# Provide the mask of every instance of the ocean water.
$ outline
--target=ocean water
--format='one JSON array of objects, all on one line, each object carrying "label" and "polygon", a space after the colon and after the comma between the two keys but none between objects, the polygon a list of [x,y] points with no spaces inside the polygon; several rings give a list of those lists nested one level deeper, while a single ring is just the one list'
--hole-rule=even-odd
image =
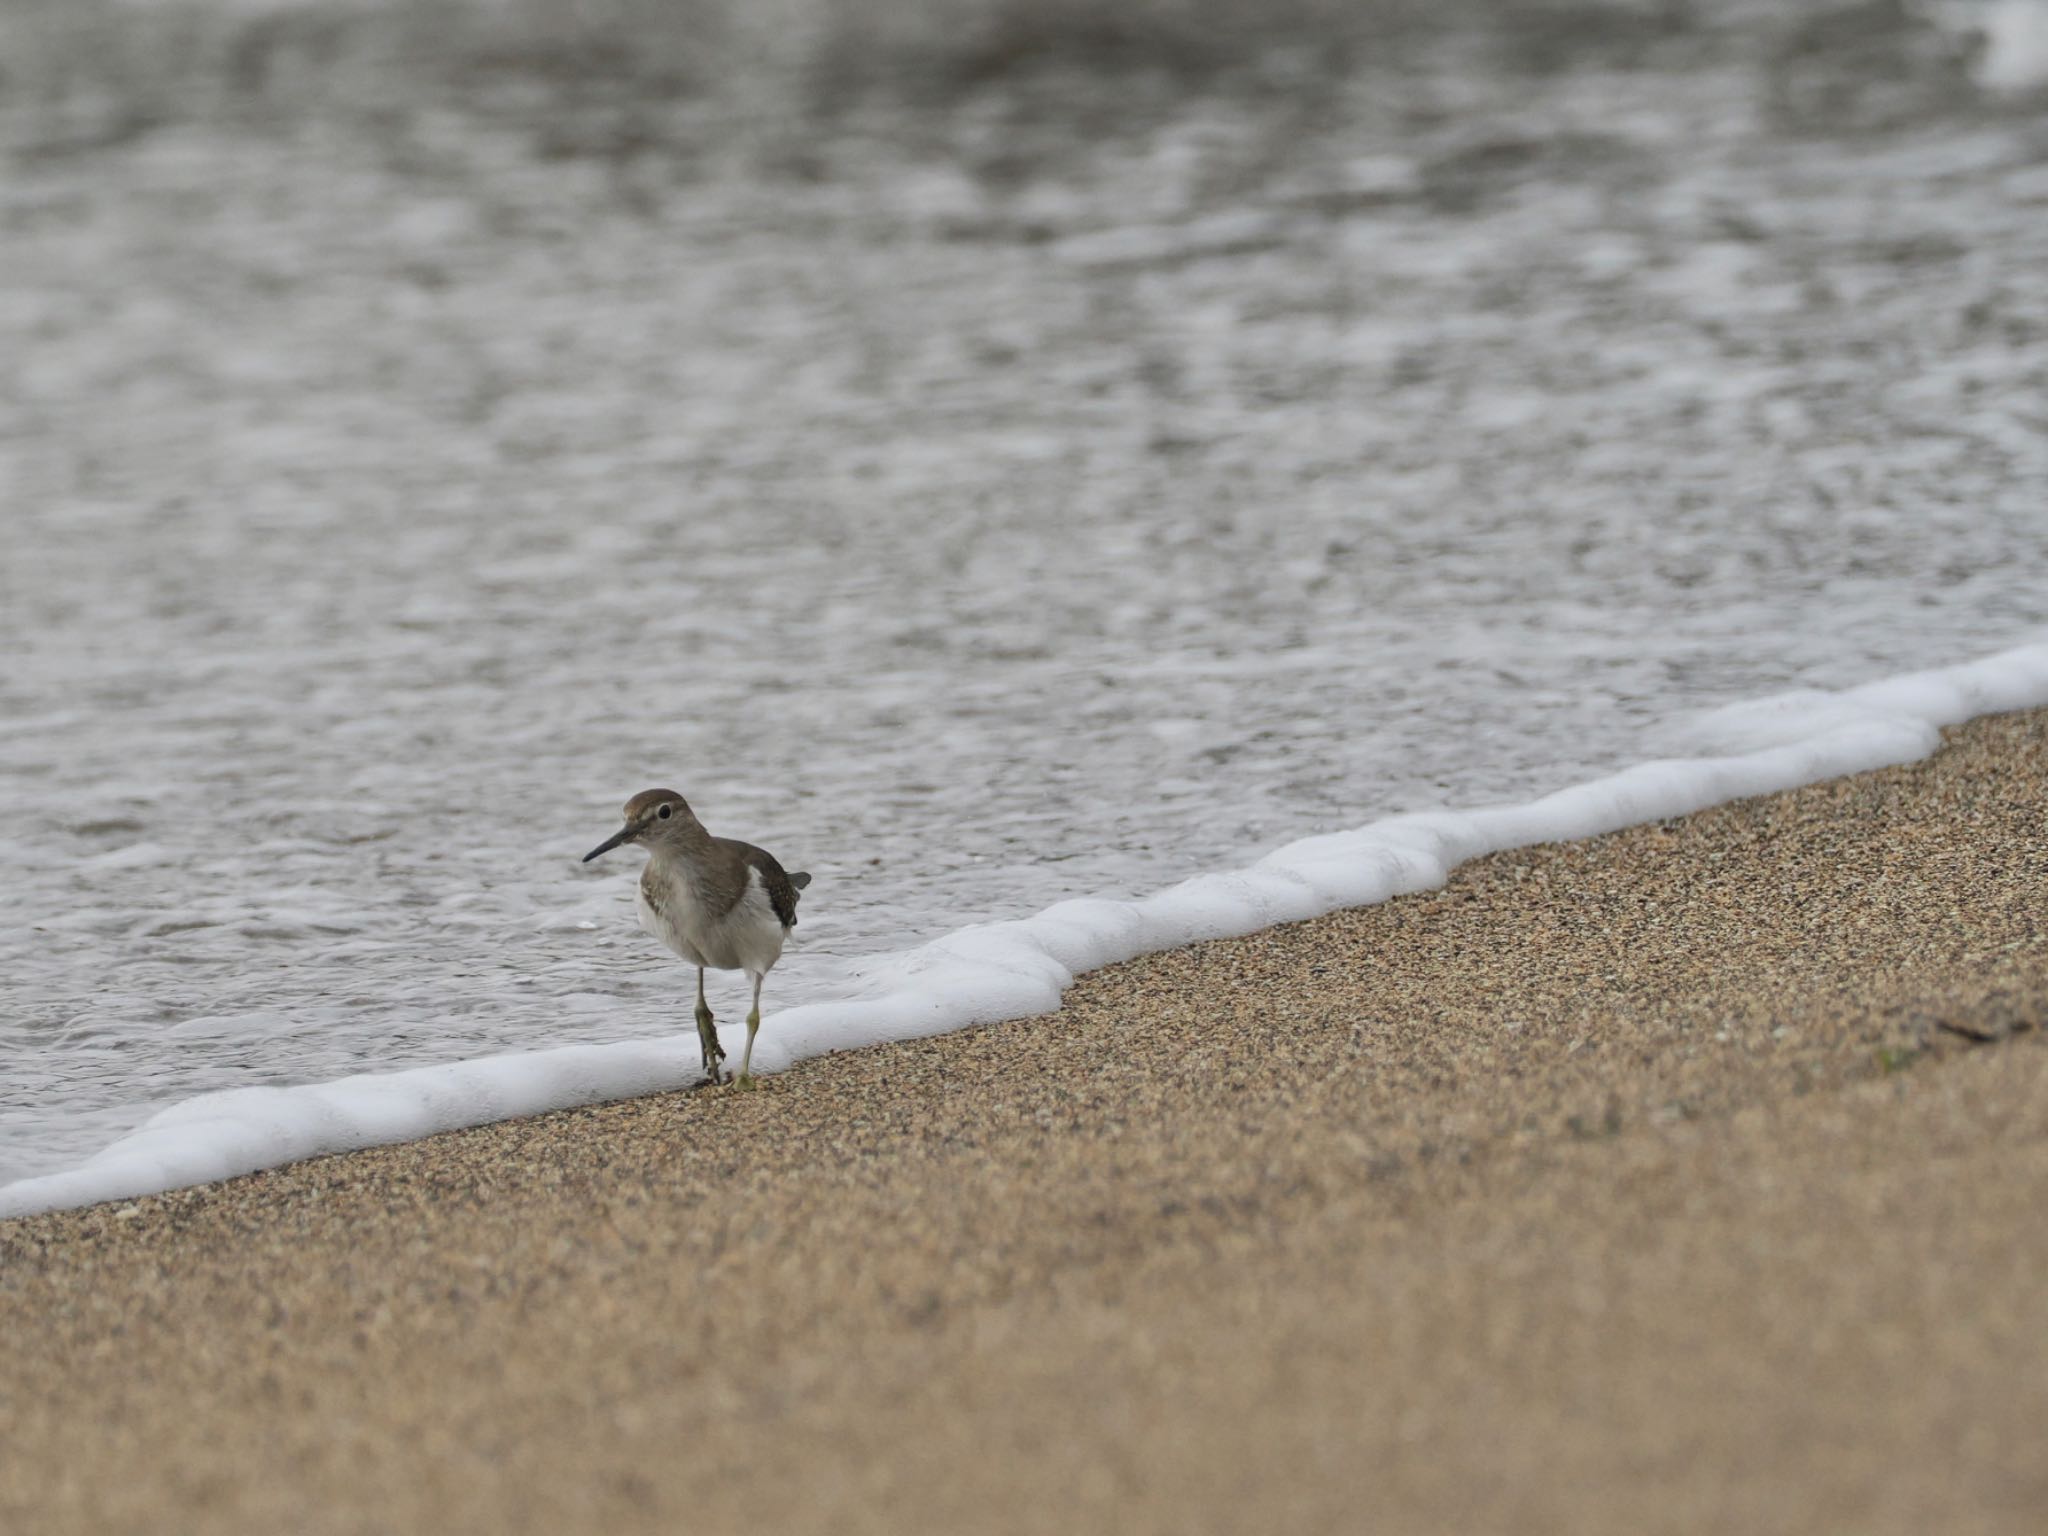
[{"label": "ocean water", "polygon": [[1043,142],[992,109],[929,127],[858,123],[803,177],[738,156],[682,167],[546,157],[518,127],[426,111],[376,137],[315,122],[278,136],[178,126],[87,155],[21,159],[0,189],[0,509],[0,1181],[57,1170],[192,1095],[689,1029],[690,975],[634,926],[630,854],[580,866],[634,790],[678,787],[713,830],[759,841],[816,877],[767,1009],[835,997],[866,958],[1075,896],[1132,896],[1298,839],[1413,810],[1525,800],[1661,752],[1686,713],[1799,687],[1836,688],[1998,650],[2048,622],[2048,144],[2036,115],[1985,107],[1828,131],[1793,126],[1752,62],[1687,60],[1682,67],[1374,78],[1311,114],[1211,98],[1096,143]]}]

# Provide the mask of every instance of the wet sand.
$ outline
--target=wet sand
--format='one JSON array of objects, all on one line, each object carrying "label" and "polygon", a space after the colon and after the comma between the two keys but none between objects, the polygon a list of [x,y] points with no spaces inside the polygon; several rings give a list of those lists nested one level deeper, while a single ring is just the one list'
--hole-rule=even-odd
[{"label": "wet sand", "polygon": [[122,1205],[0,1224],[0,1526],[10,1531],[1781,1530],[2033,1530],[2048,1499],[2048,1222],[2048,943],[2040,927],[2048,849],[2048,713],[1975,722],[1932,760],[1593,840],[1487,858],[1437,893],[1141,960],[1083,979],[1058,1015],[807,1063],[753,1093],[685,1093],[485,1128]]}]

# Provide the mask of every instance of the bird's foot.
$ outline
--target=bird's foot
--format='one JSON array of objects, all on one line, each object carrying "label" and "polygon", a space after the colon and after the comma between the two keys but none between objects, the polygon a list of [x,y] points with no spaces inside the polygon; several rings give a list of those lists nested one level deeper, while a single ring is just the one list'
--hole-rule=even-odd
[{"label": "bird's foot", "polygon": [[730,1074],[721,1070],[725,1054],[714,1039],[702,1042],[702,1063],[705,1083],[714,1087],[730,1079]]},{"label": "bird's foot", "polygon": [[719,1086],[731,1080],[731,1075],[723,1072],[716,1065],[706,1069],[705,1074],[699,1081],[698,1086],[703,1087],[714,1087]]},{"label": "bird's foot", "polygon": [[734,1079],[735,1086],[741,1091],[753,1091],[758,1087],[757,1079],[750,1074],[743,1074]]}]

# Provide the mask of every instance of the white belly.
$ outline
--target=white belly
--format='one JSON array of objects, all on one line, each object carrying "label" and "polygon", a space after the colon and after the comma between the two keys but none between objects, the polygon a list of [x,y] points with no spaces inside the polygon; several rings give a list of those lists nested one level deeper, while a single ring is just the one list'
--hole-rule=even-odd
[{"label": "white belly", "polygon": [[636,906],[642,927],[691,965],[765,974],[778,960],[786,935],[756,872],[748,870],[748,886],[740,900],[724,913],[713,917],[697,899],[685,881],[669,880],[659,909],[648,902],[644,889],[636,892]]}]

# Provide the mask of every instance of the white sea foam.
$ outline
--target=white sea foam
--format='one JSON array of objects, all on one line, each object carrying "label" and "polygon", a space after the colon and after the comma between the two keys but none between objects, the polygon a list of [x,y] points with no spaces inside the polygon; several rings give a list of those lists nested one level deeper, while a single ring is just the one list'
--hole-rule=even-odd
[{"label": "white sea foam", "polygon": [[[1836,692],[1805,690],[1701,715],[1677,732],[1701,755],[1651,762],[1520,805],[1405,815],[1285,844],[1243,870],[1199,875],[1139,900],[1078,899],[1061,902],[1026,920],[980,924],[855,968],[862,984],[854,995],[776,1013],[753,1055],[764,1073],[828,1051],[914,1038],[1051,1010],[1077,974],[1154,950],[1232,935],[1441,885],[1456,865],[1490,851],[1586,837],[1724,802],[1923,757],[1939,743],[1939,728],[1984,713],[2048,705],[2048,637],[1990,657]],[[529,1114],[686,1086],[702,1075],[695,1035],[505,1055],[314,1085],[214,1092],[171,1107],[78,1168],[0,1187],[0,1217],[129,1197],[232,1176],[296,1160]]]}]

